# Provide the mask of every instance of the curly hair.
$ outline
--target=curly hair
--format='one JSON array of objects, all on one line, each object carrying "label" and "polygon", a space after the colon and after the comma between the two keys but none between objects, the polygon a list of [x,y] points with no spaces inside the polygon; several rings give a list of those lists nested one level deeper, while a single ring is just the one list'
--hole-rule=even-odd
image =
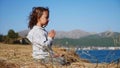
[{"label": "curly hair", "polygon": [[38,21],[36,20],[41,17],[44,11],[47,11],[48,13],[48,19],[49,17],[49,9],[48,8],[40,7],[34,7],[33,6],[32,11],[30,14],[29,19],[28,28],[32,29],[34,25],[36,25]]}]

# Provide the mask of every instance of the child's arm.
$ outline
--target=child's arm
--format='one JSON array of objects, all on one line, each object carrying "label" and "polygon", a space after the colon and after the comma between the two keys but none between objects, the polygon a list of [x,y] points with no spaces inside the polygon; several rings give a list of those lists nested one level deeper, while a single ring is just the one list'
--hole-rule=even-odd
[{"label": "child's arm", "polygon": [[50,46],[52,43],[53,39],[55,35],[55,31],[53,30],[51,30],[48,34],[47,38],[44,33],[39,32],[39,31],[35,33],[33,39],[34,37],[33,42],[41,46]]}]

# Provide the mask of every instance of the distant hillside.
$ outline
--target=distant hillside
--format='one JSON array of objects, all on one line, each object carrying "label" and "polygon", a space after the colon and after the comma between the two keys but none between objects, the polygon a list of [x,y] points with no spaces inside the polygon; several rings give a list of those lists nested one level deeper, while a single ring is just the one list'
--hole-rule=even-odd
[{"label": "distant hillside", "polygon": [[91,33],[80,30],[73,30],[71,31],[65,31],[67,32],[63,31],[57,31],[56,33],[56,37],[54,38],[60,38],[58,39],[65,38],[69,38],[76,39],[87,36],[91,35]]},{"label": "distant hillside", "polygon": [[[104,32],[96,34],[83,37],[82,37],[78,39],[74,39],[70,38],[72,39],[69,38],[55,39],[54,44],[60,45],[63,46],[80,46],[78,47],[85,46],[120,46],[120,33],[116,32],[111,32],[107,31],[105,32]],[[116,42],[118,43],[115,43]]]},{"label": "distant hillside", "polygon": [[25,30],[18,32],[19,36],[24,37],[26,37],[27,33],[28,35],[29,30]]},{"label": "distant hillside", "polygon": [[[120,34],[119,32],[106,31],[105,32],[99,33],[93,35],[85,36],[88,38],[105,38],[109,37],[114,38],[119,36]],[[84,36],[84,38],[85,38],[85,37]]]},{"label": "distant hillside", "polygon": [[[66,31],[56,31],[56,35],[55,38],[60,38],[58,39],[63,38],[69,38],[76,39],[90,35],[91,35],[91,33],[80,30],[74,30],[70,31],[66,32],[68,31],[64,32]],[[17,33],[22,37],[24,37],[28,34],[29,30],[24,30]]]},{"label": "distant hillside", "polygon": [[[93,34],[89,32],[87,32],[80,30],[74,30],[70,31],[66,31],[68,32],[62,31],[58,31],[56,32],[56,36],[54,42],[54,44],[58,45],[67,46],[112,46],[117,45],[118,46],[119,45],[120,47],[120,33],[117,32],[107,31],[100,33]],[[17,33],[22,37],[24,37],[28,34],[29,30],[24,30]],[[114,41],[115,43],[117,39],[118,40],[117,42],[115,45]]]}]

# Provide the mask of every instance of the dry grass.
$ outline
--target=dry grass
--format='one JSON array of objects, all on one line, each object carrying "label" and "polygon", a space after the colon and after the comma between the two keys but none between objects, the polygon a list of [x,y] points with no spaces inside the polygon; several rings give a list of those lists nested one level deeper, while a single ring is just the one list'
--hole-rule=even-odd
[{"label": "dry grass", "polygon": [[67,66],[55,65],[47,64],[35,63],[32,58],[31,53],[32,55],[32,47],[29,45],[19,45],[15,44],[17,45],[11,44],[4,44],[0,43],[0,68],[115,68],[119,67],[115,64],[108,64],[110,65],[106,64],[98,64],[98,65],[90,63],[90,62],[79,58],[75,53],[74,48],[72,51],[72,49],[69,51],[66,50],[66,49],[55,47],[52,49],[57,53],[61,53],[66,59],[67,60],[70,62],[71,62],[71,64]]}]

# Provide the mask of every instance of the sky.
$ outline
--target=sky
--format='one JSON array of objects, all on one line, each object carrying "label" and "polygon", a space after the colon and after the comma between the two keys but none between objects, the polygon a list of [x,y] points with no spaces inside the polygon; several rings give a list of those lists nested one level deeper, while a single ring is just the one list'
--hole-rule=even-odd
[{"label": "sky", "polygon": [[22,31],[28,29],[28,21],[29,21],[28,17],[30,13],[31,12],[33,7],[37,7],[40,6],[44,7],[48,7],[50,11],[50,16],[49,20],[50,20],[48,25],[46,28],[48,31],[52,29],[56,30],[57,31],[69,31],[73,30],[78,29],[88,32],[101,32],[108,31],[108,30],[116,32],[120,32],[120,0],[0,0],[0,34],[7,34],[10,29],[12,29],[16,32]]}]

